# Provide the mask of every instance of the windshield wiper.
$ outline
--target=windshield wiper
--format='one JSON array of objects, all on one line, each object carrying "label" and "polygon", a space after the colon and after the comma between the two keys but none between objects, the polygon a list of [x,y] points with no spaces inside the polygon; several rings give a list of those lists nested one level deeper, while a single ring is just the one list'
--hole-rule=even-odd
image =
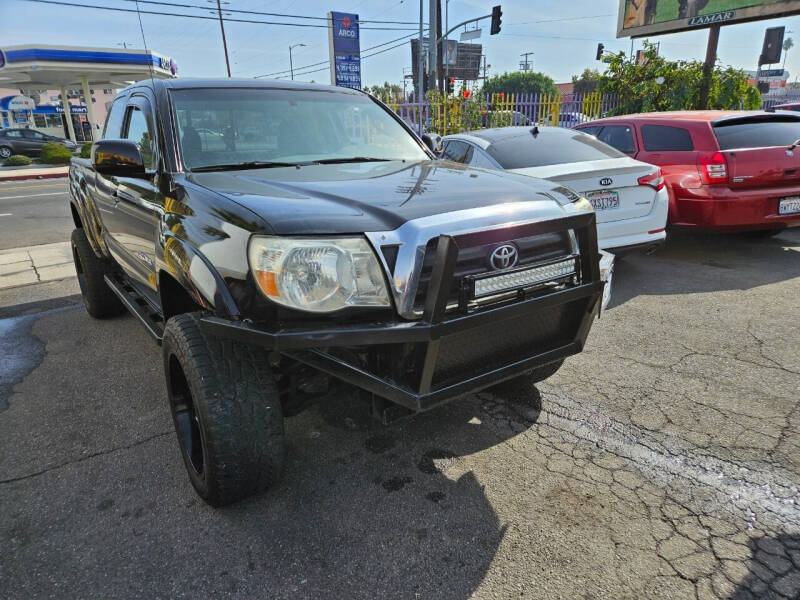
[{"label": "windshield wiper", "polygon": [[259,161],[248,161],[239,163],[223,164],[209,165],[197,167],[190,169],[191,172],[203,172],[227,170],[240,170],[264,168],[295,167],[316,164],[316,162],[301,163],[287,162]]},{"label": "windshield wiper", "polygon": [[384,162],[389,161],[394,159],[378,158],[372,157],[356,156],[358,157],[338,158],[324,159],[320,159],[314,162],[321,164],[329,164],[348,163],[371,162]]}]

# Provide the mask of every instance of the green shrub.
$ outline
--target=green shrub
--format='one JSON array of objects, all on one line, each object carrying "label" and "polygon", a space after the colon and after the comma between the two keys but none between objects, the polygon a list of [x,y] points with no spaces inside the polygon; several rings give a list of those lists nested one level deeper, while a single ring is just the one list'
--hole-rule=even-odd
[{"label": "green shrub", "polygon": [[72,154],[70,150],[58,143],[47,143],[42,146],[40,158],[43,164],[69,164]]},{"label": "green shrub", "polygon": [[8,158],[7,158],[3,164],[3,166],[24,166],[31,165],[33,162],[31,158],[27,156],[21,155],[12,155]]},{"label": "green shrub", "polygon": [[92,142],[87,142],[82,145],[80,153],[80,157],[83,158],[90,158],[91,154]]}]

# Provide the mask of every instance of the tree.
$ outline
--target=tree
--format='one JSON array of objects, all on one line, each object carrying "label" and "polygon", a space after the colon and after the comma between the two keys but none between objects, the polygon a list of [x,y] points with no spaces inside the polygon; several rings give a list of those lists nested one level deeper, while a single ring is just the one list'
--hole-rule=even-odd
[{"label": "tree", "polygon": [[784,70],[789,50],[794,46],[793,38],[789,37],[785,39],[782,47],[784,52],[783,68]]},{"label": "tree", "polygon": [[[659,56],[655,45],[645,41],[641,60],[631,59],[623,52],[611,56],[607,69],[601,77],[598,92],[618,95],[621,104],[614,112],[618,114],[658,111],[697,109],[699,104],[703,65],[700,61],[671,61]],[[750,86],[746,75],[740,70],[716,65],[712,73],[712,79],[709,95],[709,107],[716,109],[757,109],[761,107],[760,93]]]},{"label": "tree", "polygon": [[485,94],[489,94],[502,92],[509,94],[525,93],[546,94],[557,95],[558,91],[552,78],[542,73],[534,72],[514,72],[501,75],[495,75],[484,82],[481,92]]},{"label": "tree", "polygon": [[597,70],[593,70],[586,68],[580,76],[572,76],[573,89],[573,93],[582,95],[585,94],[594,93],[597,89],[600,83],[601,75]]},{"label": "tree", "polygon": [[374,85],[370,87],[368,86],[364,86],[364,91],[370,93],[375,96],[382,99],[392,99],[402,97],[403,91],[402,85],[392,84],[387,81],[382,86]]}]

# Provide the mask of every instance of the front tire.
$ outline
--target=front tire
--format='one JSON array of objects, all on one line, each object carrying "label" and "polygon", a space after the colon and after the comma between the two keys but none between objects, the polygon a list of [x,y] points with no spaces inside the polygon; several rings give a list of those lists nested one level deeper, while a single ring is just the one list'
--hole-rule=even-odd
[{"label": "front tire", "polygon": [[71,236],[71,244],[74,262],[83,301],[87,311],[94,318],[101,319],[125,313],[125,307],[105,281],[104,276],[111,273],[113,269],[110,262],[97,257],[91,247],[83,229],[74,229]]},{"label": "front tire", "polygon": [[0,160],[4,160],[10,157],[13,153],[12,149],[10,147],[6,146],[0,146]]},{"label": "front tire", "polygon": [[162,345],[168,397],[181,452],[191,483],[200,497],[213,507],[227,505],[266,489],[278,480],[285,455],[282,406],[268,362],[267,353],[261,349],[214,337],[204,332],[200,324],[201,312],[174,316],[167,322]]}]

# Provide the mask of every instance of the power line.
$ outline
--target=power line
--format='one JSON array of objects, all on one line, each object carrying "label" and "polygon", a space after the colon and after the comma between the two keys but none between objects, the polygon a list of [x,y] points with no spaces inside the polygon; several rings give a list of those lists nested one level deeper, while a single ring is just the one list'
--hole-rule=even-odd
[{"label": "power line", "polygon": [[570,17],[551,19],[537,20],[522,22],[502,24],[504,27],[511,26],[546,23],[591,19],[613,16],[617,16],[608,12],[607,14],[574,17]]},{"label": "power line", "polygon": [[[326,17],[310,16],[293,14],[277,13],[239,9],[225,8],[223,12],[230,13],[247,14],[265,16],[285,17],[290,18],[328,21]],[[152,0],[138,0],[139,4],[161,5],[176,8],[189,8],[205,10],[209,7],[200,5],[188,4],[182,4]],[[417,22],[401,21],[364,20],[359,18],[358,23],[400,24],[417,25]],[[137,2],[137,0],[119,0],[125,2]]]},{"label": "power line", "polygon": [[[367,55],[364,55],[360,58],[364,59],[381,54],[400,47],[405,46],[406,42],[401,42],[401,43]],[[328,70],[327,66],[312,71],[308,71],[303,73],[297,73],[297,70],[295,70],[295,77],[307,75],[319,72]],[[308,67],[313,66],[317,66],[315,65],[308,65]],[[323,61],[327,63],[329,61]]]},{"label": "power line", "polygon": [[[386,42],[363,49],[361,52],[365,52],[391,44],[418,35],[416,32]],[[290,72],[289,69],[256,76],[254,78],[262,78],[285,74]],[[328,60],[318,62],[296,68],[295,72],[302,69],[313,67],[324,64],[329,64]],[[401,45],[405,45],[404,41]],[[365,56],[362,56],[363,59]]]},{"label": "power line", "polygon": [[[101,6],[77,3],[70,3],[58,0],[18,0],[21,1],[72,7],[77,8],[87,8],[117,12],[134,13],[138,12],[134,9],[128,9],[117,7],[113,7]],[[292,23],[234,18],[227,18],[226,21],[245,23],[273,25],[296,27],[324,28],[328,29],[328,24]],[[217,17],[164,12],[160,11],[152,11],[140,10],[139,14],[149,14],[163,17],[168,16],[208,20],[217,20]],[[405,31],[412,30],[409,28],[387,27],[360,27],[364,30]]]}]

